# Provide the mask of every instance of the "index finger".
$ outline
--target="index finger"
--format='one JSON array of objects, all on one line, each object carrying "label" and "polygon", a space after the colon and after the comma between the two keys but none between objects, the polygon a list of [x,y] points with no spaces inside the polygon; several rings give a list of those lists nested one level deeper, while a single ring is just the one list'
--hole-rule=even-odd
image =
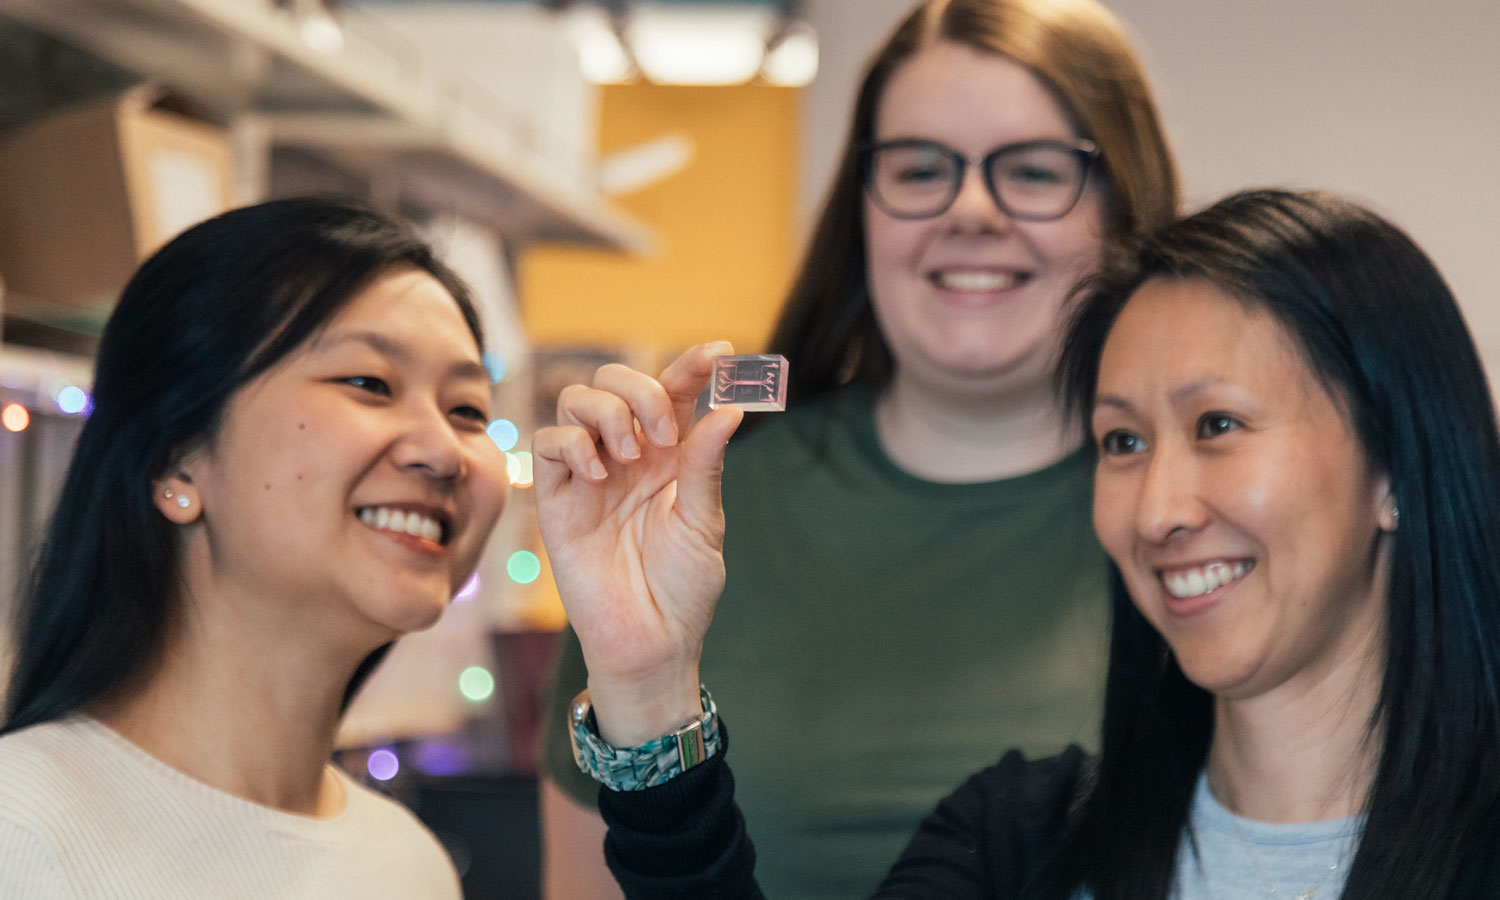
[{"label": "index finger", "polygon": [[691,425],[699,396],[711,378],[715,357],[733,354],[733,345],[727,341],[716,341],[698,345],[687,350],[663,370],[658,379],[671,401],[679,435],[685,434]]}]

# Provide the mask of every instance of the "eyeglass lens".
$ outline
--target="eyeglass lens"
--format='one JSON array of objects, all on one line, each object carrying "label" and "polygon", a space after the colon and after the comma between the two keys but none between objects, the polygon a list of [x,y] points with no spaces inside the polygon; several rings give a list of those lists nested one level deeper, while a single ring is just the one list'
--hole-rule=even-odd
[{"label": "eyeglass lens", "polygon": [[[985,157],[987,185],[999,206],[1009,215],[1034,220],[1055,219],[1069,212],[1081,193],[1087,167],[1087,157],[1066,144],[1041,142],[1005,147]],[[915,141],[875,146],[870,153],[867,186],[876,202],[893,216],[914,218],[938,215],[948,208],[960,191],[967,161],[955,151],[936,143]]]}]

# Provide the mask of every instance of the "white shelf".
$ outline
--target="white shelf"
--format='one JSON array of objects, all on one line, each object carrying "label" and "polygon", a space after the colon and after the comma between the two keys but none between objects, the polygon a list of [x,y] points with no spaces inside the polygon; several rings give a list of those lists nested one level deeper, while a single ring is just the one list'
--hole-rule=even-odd
[{"label": "white shelf", "polygon": [[302,39],[292,15],[271,7],[269,0],[0,0],[0,15],[60,39],[124,69],[159,82],[231,116],[250,114],[267,118],[274,143],[311,148],[367,175],[394,175],[417,202],[456,208],[491,224],[515,241],[544,240],[644,252],[652,244],[649,230],[608,205],[589,172],[562,172],[535,139],[529,122],[512,120],[498,104],[480,105],[411,41],[354,10],[345,10],[345,47],[335,52],[318,52]]}]

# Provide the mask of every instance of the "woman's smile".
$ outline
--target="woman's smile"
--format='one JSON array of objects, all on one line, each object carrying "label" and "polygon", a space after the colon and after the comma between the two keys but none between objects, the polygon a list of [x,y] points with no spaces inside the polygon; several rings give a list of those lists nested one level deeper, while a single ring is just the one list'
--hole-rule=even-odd
[{"label": "woman's smile", "polygon": [[1190,616],[1202,613],[1214,607],[1239,585],[1255,566],[1254,560],[1247,558],[1216,558],[1207,561],[1189,564],[1181,564],[1160,568],[1158,577],[1167,595],[1164,606],[1169,615]]},{"label": "woman's smile", "polygon": [[442,555],[449,536],[447,523],[449,516],[440,510],[413,504],[382,505],[359,507],[357,514],[361,522],[375,530],[380,531],[421,552],[436,556]]}]

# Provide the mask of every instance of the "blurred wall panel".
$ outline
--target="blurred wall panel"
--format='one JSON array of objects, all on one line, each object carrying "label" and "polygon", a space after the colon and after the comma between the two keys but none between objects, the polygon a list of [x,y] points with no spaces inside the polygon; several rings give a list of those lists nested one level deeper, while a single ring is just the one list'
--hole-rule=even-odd
[{"label": "blurred wall panel", "polygon": [[790,278],[796,243],[794,209],[796,193],[799,89],[767,86],[693,87],[638,84],[604,86],[601,99],[600,152],[602,158],[672,136],[685,135],[694,147],[688,166],[614,200],[620,209],[646,223],[657,235],[657,253],[641,259],[605,252],[551,248],[529,249],[521,258],[520,298],[526,327],[534,344],[626,346],[666,354],[702,341],[723,338],[749,353],[764,343]]}]

